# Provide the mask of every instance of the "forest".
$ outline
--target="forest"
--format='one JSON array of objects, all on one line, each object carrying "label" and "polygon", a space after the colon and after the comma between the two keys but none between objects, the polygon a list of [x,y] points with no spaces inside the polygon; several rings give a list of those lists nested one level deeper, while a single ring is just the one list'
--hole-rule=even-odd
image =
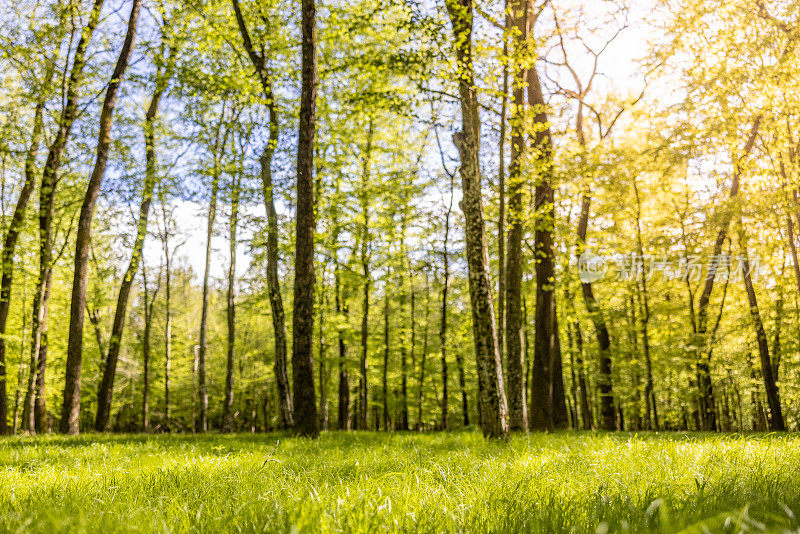
[{"label": "forest", "polygon": [[[542,531],[767,531],[798,528],[800,460],[795,432],[800,429],[800,104],[795,78],[800,61],[800,2],[793,0],[186,0],[0,0],[0,435],[0,506],[13,512],[0,519],[0,529],[31,531]],[[266,498],[258,479],[273,483]],[[111,498],[105,512],[91,505]],[[112,465],[128,474],[117,482]]]}]

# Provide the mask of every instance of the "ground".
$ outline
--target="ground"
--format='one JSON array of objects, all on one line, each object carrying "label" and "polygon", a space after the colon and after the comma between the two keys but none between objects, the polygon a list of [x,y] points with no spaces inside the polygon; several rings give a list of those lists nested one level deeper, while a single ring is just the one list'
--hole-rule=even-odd
[{"label": "ground", "polygon": [[370,532],[393,531],[422,532],[678,532],[750,532],[799,530],[800,522],[793,515],[800,512],[800,435],[605,434],[571,432],[512,437],[509,441],[486,441],[476,432],[436,434],[397,433],[393,434],[330,432],[313,441],[284,435],[106,435],[18,437],[0,439],[0,531],[23,532]]}]

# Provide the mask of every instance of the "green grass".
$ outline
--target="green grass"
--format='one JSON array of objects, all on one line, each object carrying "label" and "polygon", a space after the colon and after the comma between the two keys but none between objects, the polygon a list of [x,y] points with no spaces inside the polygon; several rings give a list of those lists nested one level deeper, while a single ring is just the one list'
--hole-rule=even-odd
[{"label": "green grass", "polygon": [[627,532],[721,532],[799,531],[800,525],[791,512],[800,513],[800,437],[792,435],[722,435],[557,433],[515,437],[506,442],[488,442],[475,432],[440,434],[327,433],[315,441],[281,435],[131,436],[88,435],[72,438],[55,436],[7,438],[0,441],[0,531],[20,532],[315,532],[320,531],[367,532]]}]

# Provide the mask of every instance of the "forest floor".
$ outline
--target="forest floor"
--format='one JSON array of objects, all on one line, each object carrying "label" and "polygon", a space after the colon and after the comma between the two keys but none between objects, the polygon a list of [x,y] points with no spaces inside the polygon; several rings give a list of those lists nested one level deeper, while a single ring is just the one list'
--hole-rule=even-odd
[{"label": "forest floor", "polygon": [[608,434],[570,432],[516,436],[505,442],[487,442],[476,432],[429,434],[405,433],[329,433],[314,441],[277,434],[255,435],[105,435],[18,437],[0,439],[0,531],[45,532],[351,532],[403,531],[414,532],[678,532],[729,532],[798,531],[800,511],[800,435]]}]

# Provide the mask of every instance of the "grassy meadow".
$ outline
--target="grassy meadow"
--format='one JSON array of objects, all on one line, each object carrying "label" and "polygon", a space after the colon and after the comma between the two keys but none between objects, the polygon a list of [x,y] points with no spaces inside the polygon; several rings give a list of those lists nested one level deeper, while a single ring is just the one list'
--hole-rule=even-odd
[{"label": "grassy meadow", "polygon": [[0,530],[4,532],[636,532],[787,532],[800,528],[800,435],[608,434],[570,432],[513,437],[505,442],[485,441],[479,433],[393,434],[330,432],[315,441],[283,435],[105,435],[18,437],[0,440]]}]

